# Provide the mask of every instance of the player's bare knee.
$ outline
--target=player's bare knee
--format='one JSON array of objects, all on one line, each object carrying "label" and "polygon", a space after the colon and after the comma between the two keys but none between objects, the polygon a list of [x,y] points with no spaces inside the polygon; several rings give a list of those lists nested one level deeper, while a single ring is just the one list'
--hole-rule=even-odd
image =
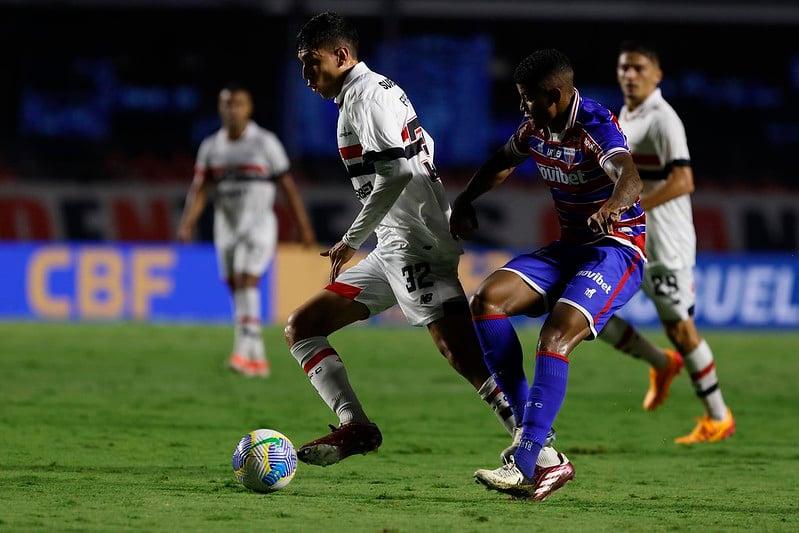
[{"label": "player's bare knee", "polygon": [[309,332],[312,328],[312,320],[309,312],[305,309],[300,308],[294,311],[289,317],[286,325],[284,329],[284,336],[287,344],[290,348],[297,342],[311,336]]},{"label": "player's bare knee", "polygon": [[569,347],[574,343],[573,334],[567,328],[563,328],[555,324],[547,324],[542,329],[539,337],[538,346],[538,350],[552,352],[561,354],[565,354],[570,351]]},{"label": "player's bare knee", "polygon": [[490,314],[505,314],[504,306],[501,303],[493,302],[490,293],[490,289],[482,285],[469,300],[469,305],[471,313],[474,317]]}]

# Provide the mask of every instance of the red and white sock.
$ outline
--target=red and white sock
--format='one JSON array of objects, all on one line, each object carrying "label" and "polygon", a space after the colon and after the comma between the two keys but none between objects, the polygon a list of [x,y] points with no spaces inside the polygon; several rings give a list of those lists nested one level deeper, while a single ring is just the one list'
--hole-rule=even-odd
[{"label": "red and white sock", "polygon": [[516,426],[516,422],[506,396],[501,390],[494,380],[493,375],[489,377],[480,388],[478,391],[479,396],[488,404],[499,419],[503,426],[510,435],[513,435]]},{"label": "red and white sock", "polygon": [[336,352],[329,344],[326,337],[319,336],[304,339],[295,343],[290,350],[292,354],[303,369],[320,396],[325,402],[337,415],[341,424],[345,424],[353,421],[360,422],[370,422],[349,382],[345,366]]},{"label": "red and white sock", "polygon": [[727,416],[727,407],[724,401],[718,381],[713,353],[704,338],[695,349],[687,354],[683,354],[685,365],[690,375],[697,395],[703,403],[709,416],[714,419],[721,420]]},{"label": "red and white sock", "polygon": [[659,369],[665,368],[669,362],[668,357],[663,350],[657,347],[639,333],[634,327],[624,320],[614,315],[608,320],[599,337],[606,342],[613,345],[616,349],[634,357],[642,359],[646,361],[653,367]]},{"label": "red and white sock", "polygon": [[261,329],[261,296],[259,287],[249,287],[242,290],[243,295],[244,313],[246,313],[242,316],[243,330],[248,338],[248,350],[245,355],[254,360],[265,360],[265,349]]},{"label": "red and white sock", "polygon": [[235,325],[234,326],[234,337],[232,353],[244,357],[248,357],[249,345],[249,338],[246,333],[246,326],[244,318],[247,316],[247,309],[244,289],[239,289],[233,292],[233,301]]}]

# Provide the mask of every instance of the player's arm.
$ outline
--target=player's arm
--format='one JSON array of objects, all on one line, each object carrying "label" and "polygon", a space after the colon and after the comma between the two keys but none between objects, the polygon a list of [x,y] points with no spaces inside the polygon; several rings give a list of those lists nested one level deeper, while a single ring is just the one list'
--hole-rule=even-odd
[{"label": "player's arm", "polygon": [[302,200],[291,172],[285,172],[278,176],[276,179],[288,202],[291,211],[298,225],[302,244],[307,247],[312,247],[316,245],[316,238],[308,213]]},{"label": "player's arm", "polygon": [[401,124],[385,102],[373,101],[364,101],[353,105],[350,112],[352,125],[362,145],[364,163],[373,163],[375,167],[375,176],[371,192],[358,215],[340,241],[329,250],[321,254],[330,258],[331,264],[330,281],[334,281],[344,264],[348,262],[389,211],[412,178],[413,172],[405,155],[404,142],[401,136],[402,129],[405,125]]},{"label": "player's arm", "polygon": [[685,194],[691,194],[694,190],[693,174],[690,165],[690,158],[684,126],[675,112],[665,112],[658,115],[652,126],[652,138],[661,161],[665,161],[668,174],[667,179],[663,185],[642,197],[641,204],[645,211]]},{"label": "player's arm", "polygon": [[191,241],[194,229],[199,218],[203,212],[207,203],[208,193],[210,186],[207,180],[205,180],[202,172],[196,174],[187,194],[186,200],[180,223],[178,229],[177,236],[180,241],[186,243]]},{"label": "player's arm", "polygon": [[[387,159],[374,161],[375,169],[375,178],[372,191],[355,220],[342,238],[344,243],[355,250],[359,248],[389,211],[413,176],[413,172],[402,148],[395,148],[376,155]],[[364,155],[364,161],[368,160],[369,153]]]},{"label": "player's arm", "polygon": [[472,202],[480,196],[494,188],[503,182],[510,176],[518,165],[526,159],[526,155],[517,147],[516,135],[501,148],[494,153],[477,171],[468,183],[464,191],[459,194],[453,203],[450,219],[450,231],[453,237],[468,239],[479,226]]},{"label": "player's arm", "polygon": [[643,185],[637,169],[629,152],[622,150],[604,159],[601,167],[615,184],[611,197],[604,203],[600,209],[589,218],[588,223],[593,230],[608,234],[612,232],[612,224],[619,220],[622,213],[635,203],[642,190]]},{"label": "player's arm", "polygon": [[687,164],[676,165],[672,164],[665,183],[648,194],[641,197],[641,207],[646,211],[663,204],[671,200],[687,194],[693,193],[695,189],[693,175],[691,167]]},{"label": "player's arm", "polygon": [[376,174],[372,191],[355,220],[340,241],[329,250],[320,254],[330,257],[331,263],[330,279],[331,283],[335,280],[344,264],[348,262],[389,211],[413,176],[412,170],[407,160],[404,156],[404,149],[397,148],[403,151],[403,156],[387,161],[375,161]]}]

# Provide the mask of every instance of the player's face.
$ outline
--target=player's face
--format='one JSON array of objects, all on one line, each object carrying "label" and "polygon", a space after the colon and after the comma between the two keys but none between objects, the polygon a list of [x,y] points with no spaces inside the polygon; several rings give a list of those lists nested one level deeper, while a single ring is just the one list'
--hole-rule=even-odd
[{"label": "player's face", "polygon": [[524,116],[532,120],[537,127],[542,127],[547,125],[557,116],[557,106],[559,91],[556,91],[557,95],[551,92],[538,88],[529,88],[523,85],[517,84],[517,88],[520,98],[520,110]]},{"label": "player's face", "polygon": [[244,91],[236,91],[232,92],[226,89],[220,92],[218,106],[221,120],[224,127],[240,127],[244,125],[249,121],[252,111],[252,102],[248,92]]},{"label": "player's face", "polygon": [[626,98],[638,101],[642,101],[654,91],[662,78],[662,72],[658,64],[643,54],[632,52],[622,52],[619,57],[617,67],[617,78],[623,93]]},{"label": "player's face", "polygon": [[343,77],[346,71],[342,70],[340,58],[334,51],[323,49],[321,50],[302,50],[298,52],[298,58],[302,66],[302,76],[309,88],[324,98],[334,98],[340,90]]}]

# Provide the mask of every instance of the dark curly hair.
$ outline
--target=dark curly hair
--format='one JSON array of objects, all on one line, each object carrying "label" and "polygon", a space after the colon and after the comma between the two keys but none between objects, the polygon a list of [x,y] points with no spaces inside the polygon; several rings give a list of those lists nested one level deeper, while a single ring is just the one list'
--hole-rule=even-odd
[{"label": "dark curly hair", "polygon": [[356,28],[335,12],[328,11],[316,15],[305,23],[297,35],[296,40],[297,51],[336,47],[345,44],[349,47],[352,55],[357,57],[359,38]]},{"label": "dark curly hair", "polygon": [[573,70],[572,65],[568,57],[560,51],[553,49],[542,49],[534,52],[522,60],[516,68],[513,75],[515,83],[529,87],[541,86],[553,81],[573,83]]}]

